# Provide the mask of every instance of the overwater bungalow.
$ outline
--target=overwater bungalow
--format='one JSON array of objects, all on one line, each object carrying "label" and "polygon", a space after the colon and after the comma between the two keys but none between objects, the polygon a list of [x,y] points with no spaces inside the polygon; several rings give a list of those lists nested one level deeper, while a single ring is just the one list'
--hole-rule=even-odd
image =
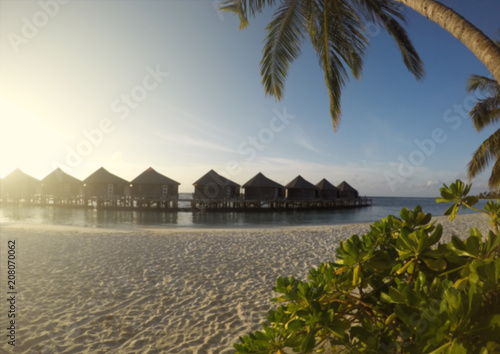
[{"label": "overwater bungalow", "polygon": [[244,190],[244,199],[249,200],[274,200],[285,197],[285,187],[278,183],[268,178],[259,172],[259,173],[243,185],[242,187]]},{"label": "overwater bungalow", "polygon": [[309,182],[299,175],[293,180],[286,185],[286,196],[287,200],[293,200],[304,201],[311,200],[315,199],[318,187]]},{"label": "overwater bungalow", "polygon": [[339,196],[343,199],[356,199],[360,196],[359,195],[358,191],[348,184],[348,183],[344,181],[338,185],[337,188],[338,188],[340,192]]},{"label": "overwater bungalow", "polygon": [[135,198],[141,198],[161,201],[178,200],[179,195],[178,191],[180,183],[173,180],[157,172],[151,167],[150,167],[131,181],[131,196]]},{"label": "overwater bungalow", "polygon": [[84,184],[84,192],[86,197],[97,197],[102,200],[117,199],[129,195],[129,182],[124,179],[112,174],[102,167],[96,171],[85,179],[83,180]]},{"label": "overwater bungalow", "polygon": [[233,199],[238,198],[240,194],[240,185],[218,174],[213,170],[211,170],[195,182],[192,184],[195,188],[194,193],[194,199],[210,199],[214,200]]},{"label": "overwater bungalow", "polygon": [[[336,187],[324,178],[314,186],[299,175],[285,186],[268,178],[260,172],[243,185],[244,195],[240,197],[240,185],[211,170],[193,183],[194,191],[192,200],[179,198],[179,183],[159,173],[150,167],[130,182],[111,173],[102,167],[82,181],[71,176],[58,168],[40,181],[17,169],[0,181],[0,200],[2,204],[53,206],[75,208],[90,208],[122,210],[151,210],[171,212],[186,211],[204,212],[209,211],[255,211],[308,210],[350,208],[371,206],[371,198],[359,197],[359,193],[345,181]],[[191,206],[187,206],[186,202],[190,202]]]},{"label": "overwater bungalow", "polygon": [[57,168],[52,172],[44,178],[42,180],[42,194],[46,197],[53,197],[54,199],[58,199],[62,198],[65,199],[74,198],[82,194],[83,194],[83,182],[76,178],[66,173],[59,168]]},{"label": "overwater bungalow", "polygon": [[315,185],[318,187],[317,193],[317,197],[323,200],[330,201],[331,201],[335,200],[339,198],[339,193],[340,193],[339,189],[332,184],[327,180],[323,179]]},{"label": "overwater bungalow", "polygon": [[26,174],[19,169],[16,169],[3,179],[2,180],[0,191],[2,202],[11,202],[9,201],[17,202],[22,200],[26,202],[35,202],[34,198],[41,193],[41,182],[35,178]]}]

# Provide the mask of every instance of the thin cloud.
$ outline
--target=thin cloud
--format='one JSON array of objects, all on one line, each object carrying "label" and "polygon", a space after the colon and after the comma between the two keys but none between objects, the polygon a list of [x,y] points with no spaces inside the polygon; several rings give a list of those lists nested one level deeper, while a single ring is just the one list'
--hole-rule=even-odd
[{"label": "thin cloud", "polygon": [[184,126],[183,129],[188,128],[192,131],[195,131],[204,135],[208,135],[214,139],[220,140],[221,138],[230,139],[235,139],[235,134],[227,130],[223,129],[219,126],[215,124],[207,123],[211,120],[199,117],[183,108],[174,105],[168,102],[158,101],[160,105],[169,110],[184,118],[176,121],[176,127]]},{"label": "thin cloud", "polygon": [[300,137],[299,138],[295,140],[297,144],[315,153],[319,154],[323,154],[323,151],[313,146],[309,139],[308,138]]},{"label": "thin cloud", "polygon": [[231,154],[235,150],[226,146],[215,142],[193,137],[189,135],[184,135],[174,134],[170,135],[164,134],[158,134],[156,135],[170,142],[168,143],[174,143],[178,146],[182,145],[188,148],[199,148],[213,150],[213,151],[230,152]]}]

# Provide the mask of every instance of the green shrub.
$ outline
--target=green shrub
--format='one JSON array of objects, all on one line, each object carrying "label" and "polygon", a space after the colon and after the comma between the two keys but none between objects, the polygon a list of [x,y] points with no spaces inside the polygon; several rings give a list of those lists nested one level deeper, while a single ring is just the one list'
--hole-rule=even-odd
[{"label": "green shrub", "polygon": [[419,205],[414,210],[402,209],[399,217],[389,216],[371,225],[369,232],[361,236],[355,235],[342,242],[336,250],[336,262],[324,263],[309,271],[308,281],[280,277],[273,289],[279,295],[272,300],[279,306],[269,312],[261,330],[245,335],[234,346],[238,353],[340,352],[355,353],[489,353],[500,351],[500,239],[497,235],[500,216],[499,202],[488,202],[484,210],[474,209],[477,198],[466,196],[471,187],[458,180],[453,184],[441,188],[441,197],[435,201],[453,203],[446,213],[452,220],[460,207],[468,207],[490,215],[493,230],[483,236],[476,227],[470,230],[470,236],[464,241],[455,236],[446,244],[439,243],[443,232],[442,226],[431,222],[431,215],[423,213]]}]

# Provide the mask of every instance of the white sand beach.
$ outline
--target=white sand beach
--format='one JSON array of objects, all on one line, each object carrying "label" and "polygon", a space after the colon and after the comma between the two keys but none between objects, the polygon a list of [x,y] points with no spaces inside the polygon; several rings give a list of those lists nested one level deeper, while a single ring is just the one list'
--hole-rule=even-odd
[{"label": "white sand beach", "polygon": [[[271,305],[269,299],[273,296],[272,287],[277,277],[291,275],[304,279],[309,268],[334,259],[334,251],[340,241],[356,233],[361,234],[369,230],[369,224],[261,229],[177,229],[139,228],[130,230],[18,224],[0,225],[1,290],[3,299],[7,296],[6,262],[8,240],[16,240],[16,348],[7,344],[8,301],[2,300],[1,310],[0,353],[234,353],[232,345],[241,336],[258,327]],[[445,228],[447,238],[453,233],[466,237],[469,227],[480,225],[483,232],[488,230],[488,219],[481,214],[459,216],[452,224],[443,217],[438,218]]]}]

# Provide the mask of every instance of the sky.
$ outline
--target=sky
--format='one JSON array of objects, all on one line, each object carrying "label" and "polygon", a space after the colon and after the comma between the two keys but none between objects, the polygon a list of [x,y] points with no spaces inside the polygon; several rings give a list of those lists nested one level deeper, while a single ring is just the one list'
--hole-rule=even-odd
[{"label": "sky", "polygon": [[[470,74],[491,75],[480,61],[461,43],[441,28],[410,9],[406,9],[407,30],[425,65],[426,77],[419,82],[406,70],[394,42],[376,26],[370,26],[370,42],[361,79],[348,82],[342,93],[342,118],[337,132],[332,129],[327,90],[317,56],[306,41],[301,55],[291,66],[282,102],[266,96],[261,82],[260,65],[266,25],[273,16],[270,10],[252,19],[246,29],[240,30],[237,16],[217,10],[218,2],[210,0],[146,1],[86,1],[64,0],[19,1],[1,0],[0,6],[0,177],[4,177],[17,168],[41,180],[57,167],[82,180],[102,166],[112,173],[130,181],[149,167],[179,182],[181,192],[193,192],[192,183],[211,169],[242,185],[259,172],[284,185],[300,175],[314,184],[325,178],[336,185],[345,180],[363,195],[436,197],[443,183],[448,184],[459,178],[467,181],[466,166],[474,151],[497,127],[489,128],[480,133],[475,131],[467,114],[477,97],[464,89]],[[500,2],[496,0],[442,0],[492,38],[500,37]],[[486,191],[490,168],[473,181],[473,192]]]}]

